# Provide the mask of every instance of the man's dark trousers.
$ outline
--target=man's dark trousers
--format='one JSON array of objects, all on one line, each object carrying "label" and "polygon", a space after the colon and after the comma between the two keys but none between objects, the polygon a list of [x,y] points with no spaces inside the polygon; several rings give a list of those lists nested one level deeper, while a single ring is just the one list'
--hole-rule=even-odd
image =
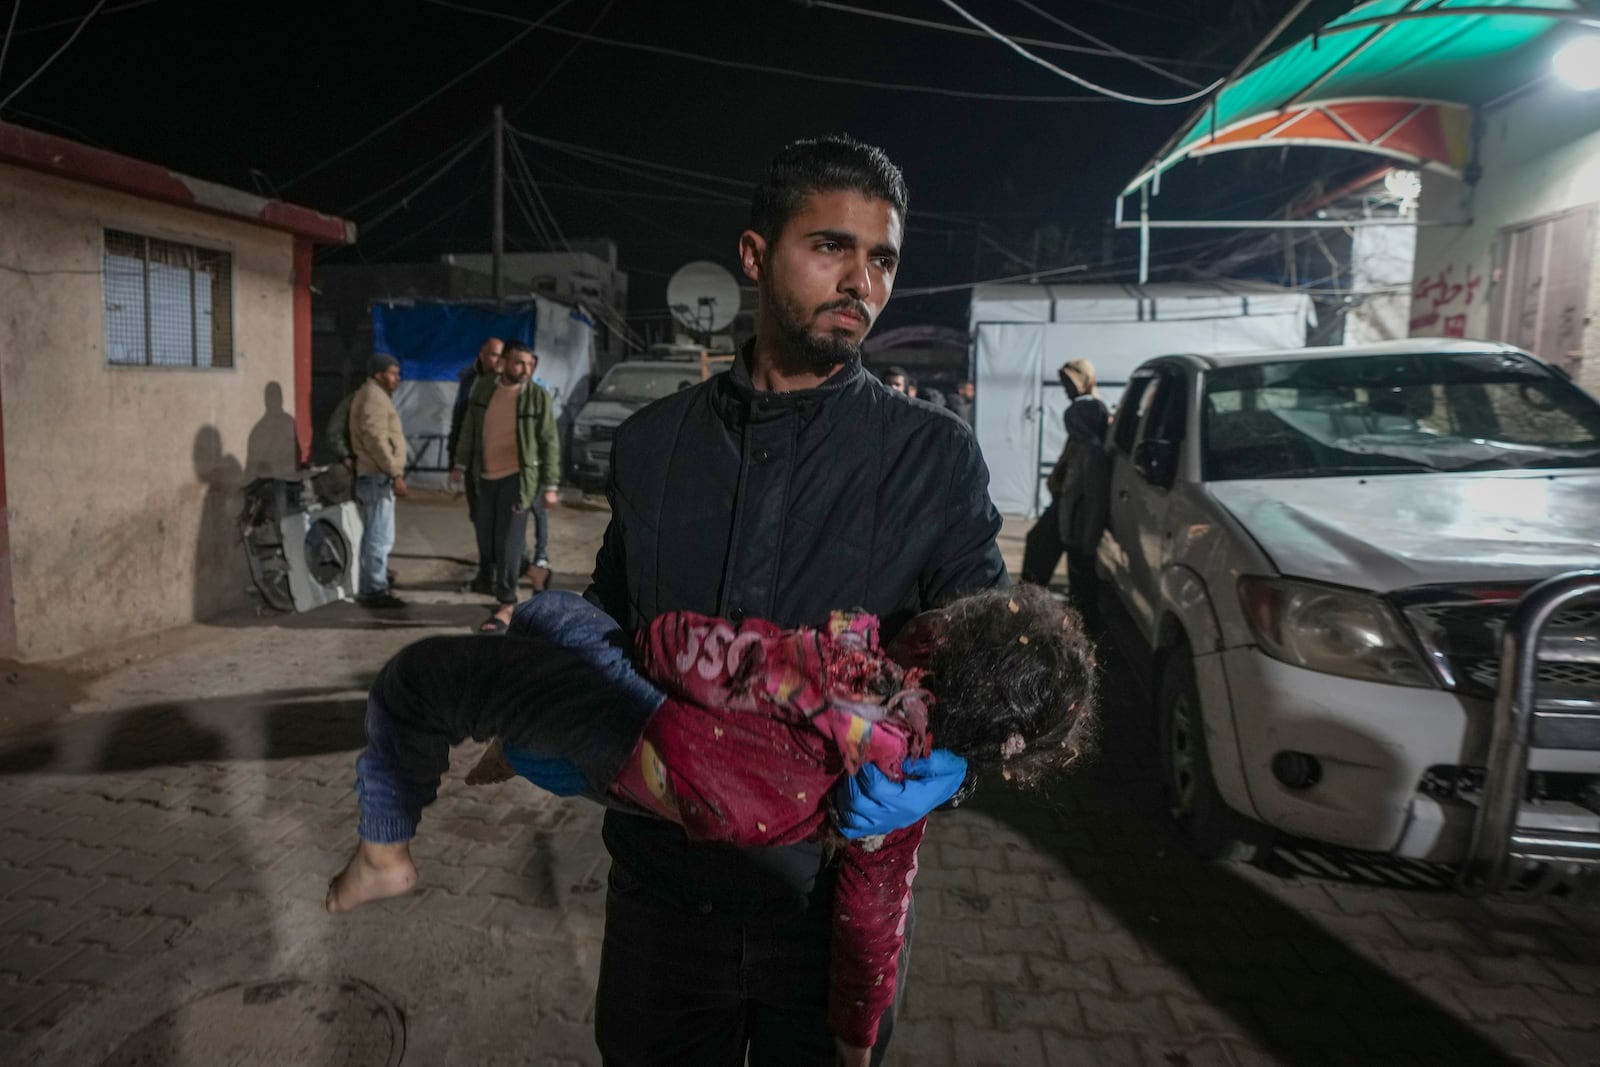
[{"label": "man's dark trousers", "polygon": [[528,514],[521,506],[521,475],[517,473],[498,479],[479,479],[475,523],[481,573],[487,560],[495,598],[500,604],[514,604],[517,599],[517,584],[525,543]]},{"label": "man's dark trousers", "polygon": [[[728,919],[705,904],[697,912],[656,897],[622,866],[613,862],[608,893],[602,967],[616,977],[600,986],[596,1009],[600,1050],[605,1067],[738,1067],[747,1062],[754,1067],[835,1067],[836,1053],[826,1023],[832,917],[828,893],[813,895],[811,907]],[[907,915],[894,1004],[881,1018],[872,1064],[881,1064],[906,985],[906,974],[915,927],[915,904]]]},{"label": "man's dark trousers", "polygon": [[1051,503],[1026,535],[1023,559],[1019,577],[1021,581],[1047,587],[1065,551],[1060,534],[1057,502],[1053,498]]},{"label": "man's dark trousers", "polygon": [[548,512],[541,496],[536,496],[532,503],[531,508],[535,531],[535,543],[533,557],[533,561],[548,561]]}]

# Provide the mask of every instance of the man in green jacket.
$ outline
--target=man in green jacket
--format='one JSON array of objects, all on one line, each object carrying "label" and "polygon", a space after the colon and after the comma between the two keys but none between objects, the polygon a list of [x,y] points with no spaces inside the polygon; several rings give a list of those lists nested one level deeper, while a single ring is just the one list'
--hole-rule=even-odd
[{"label": "man in green jacket", "polygon": [[482,376],[474,387],[456,445],[450,478],[453,485],[464,477],[475,479],[476,495],[474,518],[481,567],[488,561],[497,609],[479,628],[484,633],[505,633],[517,599],[517,579],[525,545],[529,508],[556,506],[560,466],[559,438],[550,394],[532,380],[538,358],[526,344],[514,341],[506,343],[501,374]]}]

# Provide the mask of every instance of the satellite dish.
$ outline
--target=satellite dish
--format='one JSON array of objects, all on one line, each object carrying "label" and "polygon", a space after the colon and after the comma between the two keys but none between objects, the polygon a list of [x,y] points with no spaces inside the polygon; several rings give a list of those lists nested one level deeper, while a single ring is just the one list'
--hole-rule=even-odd
[{"label": "satellite dish", "polygon": [[720,265],[707,261],[696,261],[686,264],[674,273],[667,286],[667,300],[670,311],[681,326],[695,334],[706,335],[722,330],[731,324],[740,309],[740,292],[733,275]]}]

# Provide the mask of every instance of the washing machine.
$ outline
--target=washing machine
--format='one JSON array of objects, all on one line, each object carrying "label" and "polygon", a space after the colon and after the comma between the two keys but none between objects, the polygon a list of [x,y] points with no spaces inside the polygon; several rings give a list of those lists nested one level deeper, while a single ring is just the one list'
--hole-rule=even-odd
[{"label": "washing machine", "polygon": [[246,501],[240,524],[252,578],[265,603],[276,610],[303,612],[337,601],[355,599],[359,580],[359,549],[363,528],[357,503],[339,499],[339,486],[347,483],[328,468],[314,468],[284,478],[257,478],[244,489]]}]

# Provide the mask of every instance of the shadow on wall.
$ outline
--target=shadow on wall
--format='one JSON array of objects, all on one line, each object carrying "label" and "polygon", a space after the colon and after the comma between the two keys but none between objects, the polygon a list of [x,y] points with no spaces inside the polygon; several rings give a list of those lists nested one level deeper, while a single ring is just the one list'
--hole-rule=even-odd
[{"label": "shadow on wall", "polygon": [[249,577],[237,524],[242,504],[241,488],[243,471],[236,457],[224,452],[221,435],[215,427],[206,424],[197,431],[193,444],[193,456],[196,478],[205,488],[195,548],[192,593],[193,619],[208,619],[239,603]]},{"label": "shadow on wall", "polygon": [[295,419],[285,411],[282,386],[276,380],[265,385],[264,394],[265,412],[251,430],[248,439],[244,476],[247,481],[264,476],[280,477],[293,472],[297,466],[297,437]]}]

